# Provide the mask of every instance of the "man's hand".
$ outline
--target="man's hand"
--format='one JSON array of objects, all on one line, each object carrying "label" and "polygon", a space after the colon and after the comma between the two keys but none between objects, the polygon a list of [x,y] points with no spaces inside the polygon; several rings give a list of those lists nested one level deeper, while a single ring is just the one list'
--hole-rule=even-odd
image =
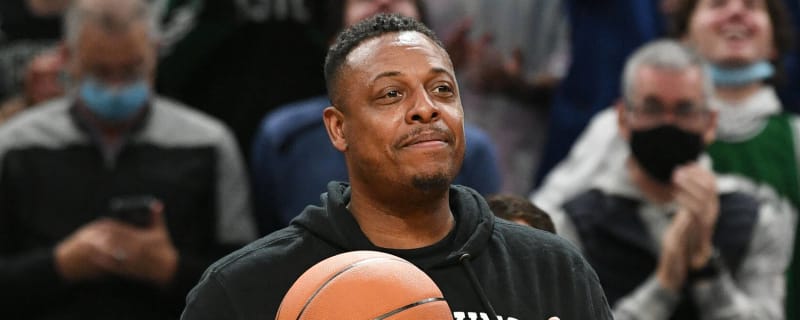
[{"label": "man's hand", "polygon": [[151,208],[153,224],[146,228],[139,228],[113,219],[103,218],[88,224],[57,245],[55,252],[56,269],[67,281],[77,281],[91,279],[111,274],[151,281],[160,285],[167,285],[172,279],[177,267],[178,254],[170,239],[163,216],[163,204],[157,203]]},{"label": "man's hand", "polygon": [[58,273],[67,281],[78,281],[92,279],[108,274],[114,266],[116,262],[112,255],[103,250],[103,244],[106,240],[113,221],[106,219],[102,219],[90,223],[80,228],[67,238],[57,245],[54,251],[55,261],[55,267]]},{"label": "man's hand", "polygon": [[679,292],[685,281],[688,273],[689,253],[689,245],[688,238],[692,230],[692,216],[685,210],[681,210],[675,216],[671,224],[663,236],[661,253],[656,271],[656,277],[662,287],[666,288],[673,292]]},{"label": "man's hand", "polygon": [[675,188],[675,198],[681,209],[690,213],[694,231],[691,235],[690,246],[690,267],[694,270],[700,269],[707,264],[713,250],[712,238],[719,213],[719,203],[715,176],[711,171],[702,167],[697,162],[677,168],[673,174],[673,184]]},{"label": "man's hand", "polygon": [[163,206],[160,202],[151,206],[152,218],[152,224],[146,228],[139,228],[123,222],[113,221],[108,239],[101,248],[107,254],[115,257],[116,263],[111,271],[122,276],[147,280],[163,286],[170,283],[177,267],[178,253],[171,242],[163,215]]},{"label": "man's hand", "polygon": [[[445,41],[447,50],[456,69],[462,69],[466,70],[465,76],[469,84],[479,91],[490,92],[499,92],[511,90],[529,89],[529,85],[523,74],[523,57],[520,50],[516,49],[510,57],[505,57],[493,44],[493,35],[487,32],[475,40],[469,39],[472,26],[472,18],[466,18],[461,21],[453,32]],[[536,84],[549,85],[550,79],[540,78]],[[555,85],[556,79],[551,85]]]}]

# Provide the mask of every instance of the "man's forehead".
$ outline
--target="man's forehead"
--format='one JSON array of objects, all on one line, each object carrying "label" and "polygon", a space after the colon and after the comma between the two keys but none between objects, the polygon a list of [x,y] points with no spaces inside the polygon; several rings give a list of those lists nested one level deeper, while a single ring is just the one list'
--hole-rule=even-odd
[{"label": "man's forehead", "polygon": [[684,68],[671,68],[655,66],[641,66],[636,72],[634,80],[634,87],[633,98],[637,100],[647,98],[662,100],[693,100],[700,102],[705,99],[705,89],[704,76],[707,76],[701,68],[697,66],[693,66]]},{"label": "man's forehead", "polygon": [[447,55],[445,51],[441,48],[432,40],[425,35],[415,31],[402,31],[400,32],[393,32],[365,40],[350,52],[345,59],[345,65],[352,67],[362,65],[383,54],[387,54],[387,50],[401,48],[415,51],[424,54],[441,58],[447,67],[452,67]]},{"label": "man's forehead", "polygon": [[676,89],[675,85],[680,85],[681,88],[686,89],[690,87],[701,93],[703,89],[702,84],[705,76],[707,76],[700,67],[672,68],[653,66],[644,66],[637,70],[635,81],[638,86],[656,88],[662,90],[669,90]]}]

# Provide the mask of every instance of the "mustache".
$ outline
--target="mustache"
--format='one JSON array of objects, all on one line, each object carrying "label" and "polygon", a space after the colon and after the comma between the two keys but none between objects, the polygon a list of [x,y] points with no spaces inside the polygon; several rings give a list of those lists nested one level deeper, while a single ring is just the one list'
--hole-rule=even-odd
[{"label": "mustache", "polygon": [[418,139],[431,137],[436,139],[440,139],[448,143],[452,143],[455,139],[454,135],[450,129],[443,125],[430,124],[416,127],[410,131],[402,135],[396,140],[395,145],[397,147],[403,147],[415,143]]}]

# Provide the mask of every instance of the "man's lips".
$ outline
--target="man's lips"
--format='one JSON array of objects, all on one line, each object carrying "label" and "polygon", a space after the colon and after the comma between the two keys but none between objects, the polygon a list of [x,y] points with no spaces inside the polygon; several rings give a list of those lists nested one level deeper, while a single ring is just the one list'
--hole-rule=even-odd
[{"label": "man's lips", "polygon": [[446,138],[441,135],[427,134],[422,135],[418,136],[413,139],[409,140],[406,144],[402,145],[402,147],[413,147],[420,146],[418,147],[427,146],[432,146],[440,144],[446,144],[447,141]]},{"label": "man's lips", "polygon": [[397,145],[401,148],[410,147],[436,146],[442,144],[449,144],[452,140],[451,136],[447,130],[433,127],[435,128],[425,128],[421,130],[414,130],[400,139],[400,143]]}]

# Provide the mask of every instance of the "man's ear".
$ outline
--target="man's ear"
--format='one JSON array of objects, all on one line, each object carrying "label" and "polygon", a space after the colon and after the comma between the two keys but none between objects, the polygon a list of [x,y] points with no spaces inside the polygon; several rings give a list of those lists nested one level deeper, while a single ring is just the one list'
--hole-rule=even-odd
[{"label": "man's ear", "polygon": [[341,152],[345,152],[348,147],[347,141],[344,132],[344,115],[340,110],[333,106],[328,106],[323,112],[323,120],[326,127],[326,130],[333,146]]},{"label": "man's ear", "polygon": [[627,105],[623,99],[619,99],[614,105],[615,110],[616,108],[617,115],[618,131],[621,137],[627,141],[630,139],[630,126],[627,115]]}]

